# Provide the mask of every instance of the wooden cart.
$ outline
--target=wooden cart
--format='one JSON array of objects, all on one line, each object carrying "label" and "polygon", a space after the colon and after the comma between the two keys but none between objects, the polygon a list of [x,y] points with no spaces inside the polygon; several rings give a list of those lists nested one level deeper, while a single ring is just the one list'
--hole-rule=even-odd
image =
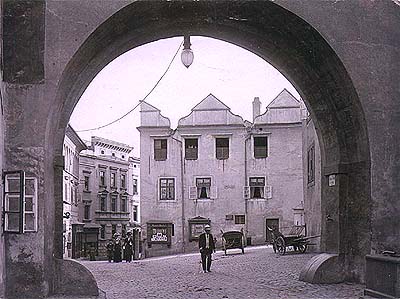
[{"label": "wooden cart", "polygon": [[241,249],[243,255],[244,253],[244,239],[243,232],[241,231],[234,231],[222,232],[221,230],[222,234],[222,244],[225,255],[227,254],[227,249],[237,249],[235,248]]},{"label": "wooden cart", "polygon": [[268,227],[268,230],[271,231],[272,240],[271,243],[272,243],[274,252],[283,255],[286,253],[286,248],[292,246],[293,250],[301,253],[305,253],[308,245],[315,245],[310,242],[310,239],[320,237],[319,235],[311,236],[306,236],[306,231],[305,226],[293,226],[287,235],[283,235],[277,228],[272,228]]}]

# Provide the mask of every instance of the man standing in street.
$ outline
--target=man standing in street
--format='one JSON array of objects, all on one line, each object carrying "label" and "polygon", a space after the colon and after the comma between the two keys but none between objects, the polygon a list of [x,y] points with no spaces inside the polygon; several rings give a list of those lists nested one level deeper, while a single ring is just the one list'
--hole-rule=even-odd
[{"label": "man standing in street", "polygon": [[213,236],[210,232],[211,228],[210,229],[210,225],[205,225],[204,230],[206,231],[200,235],[199,238],[199,247],[201,255],[202,266],[203,270],[204,273],[209,272],[211,272],[210,268],[211,266],[212,257],[212,253],[215,249],[215,245]]}]

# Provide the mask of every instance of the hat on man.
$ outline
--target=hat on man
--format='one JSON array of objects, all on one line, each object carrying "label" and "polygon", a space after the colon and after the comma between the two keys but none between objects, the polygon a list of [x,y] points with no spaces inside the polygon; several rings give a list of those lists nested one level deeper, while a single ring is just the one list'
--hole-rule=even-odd
[{"label": "hat on man", "polygon": [[210,230],[211,229],[210,225],[206,224],[204,227],[205,230]]}]

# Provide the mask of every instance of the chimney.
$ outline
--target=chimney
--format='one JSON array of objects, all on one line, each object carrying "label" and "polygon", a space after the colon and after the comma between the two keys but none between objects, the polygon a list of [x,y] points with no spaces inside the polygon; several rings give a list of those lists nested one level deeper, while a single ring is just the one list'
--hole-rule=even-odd
[{"label": "chimney", "polygon": [[255,119],[255,118],[260,115],[261,105],[261,101],[260,103],[259,97],[255,97],[252,104],[253,104],[253,123]]}]

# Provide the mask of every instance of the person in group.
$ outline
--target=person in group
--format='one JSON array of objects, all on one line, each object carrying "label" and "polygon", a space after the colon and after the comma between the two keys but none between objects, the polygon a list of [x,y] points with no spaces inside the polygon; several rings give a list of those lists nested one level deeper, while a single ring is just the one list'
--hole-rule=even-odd
[{"label": "person in group", "polygon": [[122,247],[122,243],[120,234],[116,233],[114,236],[114,250],[113,259],[115,263],[123,261],[122,260],[122,253],[121,251]]},{"label": "person in group", "polygon": [[205,232],[200,235],[199,238],[199,247],[201,255],[201,259],[203,271],[204,273],[209,272],[211,272],[210,268],[211,266],[212,258],[212,254],[215,250],[215,244],[213,235],[210,233],[211,229],[210,225],[206,224],[204,228]]},{"label": "person in group", "polygon": [[106,245],[106,246],[108,261],[111,262],[113,258],[113,254],[114,246],[112,239],[110,239]]},{"label": "person in group", "polygon": [[132,236],[132,232],[128,230],[127,234],[126,238],[125,238],[123,247],[124,253],[124,258],[126,262],[131,262],[132,260],[133,250],[134,244],[134,240]]}]

